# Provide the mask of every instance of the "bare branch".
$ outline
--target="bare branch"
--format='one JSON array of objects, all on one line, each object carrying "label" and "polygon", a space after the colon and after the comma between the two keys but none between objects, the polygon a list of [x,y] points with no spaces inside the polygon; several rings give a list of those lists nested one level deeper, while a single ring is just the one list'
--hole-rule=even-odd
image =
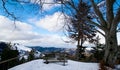
[{"label": "bare branch", "polygon": [[96,26],[100,28],[101,26],[97,23],[87,18],[86,19],[87,21]]},{"label": "bare branch", "polygon": [[105,34],[98,30],[96,30],[97,32],[101,34],[101,35],[105,37]]},{"label": "bare branch", "polygon": [[17,19],[14,14],[10,13],[7,9],[5,5],[5,3],[6,5],[5,0],[2,0],[2,5],[6,13],[12,17],[12,18]]},{"label": "bare branch", "polygon": [[118,25],[120,21],[120,8],[119,8],[115,17],[113,21],[113,23]]},{"label": "bare branch", "polygon": [[16,0],[17,2],[24,3],[30,3],[30,1],[29,0],[27,1],[20,0]]},{"label": "bare branch", "polygon": [[117,6],[119,6],[120,8],[120,4],[116,1],[115,4],[116,2]]},{"label": "bare branch", "polygon": [[13,18],[15,27],[16,29],[16,24],[15,23],[16,19],[17,19],[15,15],[8,11],[5,5],[5,3],[6,5],[5,0],[2,0],[2,5],[5,11],[8,15],[9,16],[11,16]]},{"label": "bare branch", "polygon": [[73,0],[70,1],[72,2],[68,1],[67,4],[68,4],[74,9],[76,9],[74,10],[78,12],[80,11],[76,8],[74,3]]},{"label": "bare branch", "polygon": [[111,26],[111,24],[114,18],[113,7],[113,3],[114,5],[115,0],[106,0],[106,17],[108,24],[108,28],[112,27]]},{"label": "bare branch", "polygon": [[111,31],[116,30],[117,32],[117,27],[120,21],[120,9],[119,7],[116,15],[111,25],[111,30],[110,28]]},{"label": "bare branch", "polygon": [[106,22],[102,14],[96,4],[95,4],[94,0],[90,0],[92,4],[94,10],[99,19],[100,19],[101,23],[100,23],[102,26],[106,26]]}]

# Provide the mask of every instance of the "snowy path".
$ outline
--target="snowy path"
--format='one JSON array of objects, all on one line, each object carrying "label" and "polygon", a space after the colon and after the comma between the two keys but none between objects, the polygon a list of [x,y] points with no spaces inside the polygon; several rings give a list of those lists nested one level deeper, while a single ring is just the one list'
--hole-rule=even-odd
[{"label": "snowy path", "polygon": [[98,64],[96,63],[88,63],[78,62],[70,60],[68,60],[68,62],[66,66],[62,66],[62,63],[53,63],[45,64],[44,65],[43,60],[33,60],[35,61],[28,62],[17,66],[10,69],[8,70],[98,70]]}]

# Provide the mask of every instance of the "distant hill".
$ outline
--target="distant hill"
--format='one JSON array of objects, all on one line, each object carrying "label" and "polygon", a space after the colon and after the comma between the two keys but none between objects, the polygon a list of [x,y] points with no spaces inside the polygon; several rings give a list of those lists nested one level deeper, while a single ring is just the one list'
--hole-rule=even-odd
[{"label": "distant hill", "polygon": [[17,43],[13,43],[12,45],[11,43],[13,51],[15,49],[16,49],[20,52],[24,51],[29,52],[32,50],[32,49],[21,44]]},{"label": "distant hill", "polygon": [[71,55],[75,55],[75,53],[76,49],[74,48],[61,48],[51,47],[47,47],[35,46],[31,46],[30,48],[37,50],[42,53],[46,53],[55,52],[61,51],[59,52],[65,52]]},{"label": "distant hill", "polygon": [[51,47],[47,47],[35,46],[31,46],[30,48],[37,50],[40,52],[44,53],[49,52],[47,53],[51,52],[62,51],[66,50],[64,49],[66,48],[59,48]]},{"label": "distant hill", "polygon": [[[19,55],[23,56],[21,55],[26,55],[24,56],[26,60],[29,54],[27,53],[29,52],[33,49],[32,48],[24,46],[24,45],[17,43],[11,43],[11,48],[10,46],[11,50],[18,50],[19,54]],[[0,42],[0,54],[2,54],[3,49],[7,47],[8,43],[6,42]],[[34,54],[35,58],[38,58],[40,55],[42,53],[36,50],[34,50]]]},{"label": "distant hill", "polygon": [[[22,45],[18,43],[11,43],[12,48],[11,46],[12,51],[13,50],[16,50],[16,48],[19,52],[24,51],[31,51],[32,49]],[[7,45],[7,42],[0,42],[0,51],[1,53],[3,49],[7,47],[8,43]]]},{"label": "distant hill", "polygon": [[[26,60],[29,54],[27,53],[29,52],[33,49],[31,48],[18,43],[13,43],[12,46],[13,49],[17,49],[19,51],[20,55],[25,55],[24,57]],[[39,58],[40,56],[41,52],[37,51],[39,50],[34,50],[34,54],[35,58]]]}]

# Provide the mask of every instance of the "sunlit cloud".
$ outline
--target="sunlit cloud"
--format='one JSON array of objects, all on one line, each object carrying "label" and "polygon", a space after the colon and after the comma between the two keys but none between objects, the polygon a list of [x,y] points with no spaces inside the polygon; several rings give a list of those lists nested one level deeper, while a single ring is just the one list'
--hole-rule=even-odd
[{"label": "sunlit cloud", "polygon": [[49,31],[52,31],[53,32],[61,30],[64,25],[65,21],[64,20],[64,16],[61,14],[63,13],[57,12],[52,15],[46,15],[45,18],[41,19],[36,22],[36,25],[39,27],[41,27]]},{"label": "sunlit cloud", "polygon": [[[73,47],[75,47],[75,44],[70,45],[68,46],[68,43],[66,43],[61,39],[64,38],[62,39],[67,39],[65,36],[61,37],[60,35],[56,34],[51,34],[53,35],[49,34],[41,34],[37,32],[36,33],[33,29],[35,28],[31,25],[23,22],[17,21],[16,21],[15,25],[12,20],[8,19],[7,17],[1,16],[0,15],[0,19],[3,19],[1,20],[0,21],[0,33],[1,31],[0,35],[0,39],[1,37],[0,41],[4,41],[9,42],[18,43],[28,46],[39,46],[50,47],[70,47],[68,48]],[[49,29],[49,28],[50,27],[46,28]]]},{"label": "sunlit cloud", "polygon": [[38,0],[31,0],[31,3],[39,4],[42,8],[42,10],[46,10],[44,11],[49,10],[55,7],[60,6],[60,4],[55,4],[55,0],[40,0],[42,1]]}]

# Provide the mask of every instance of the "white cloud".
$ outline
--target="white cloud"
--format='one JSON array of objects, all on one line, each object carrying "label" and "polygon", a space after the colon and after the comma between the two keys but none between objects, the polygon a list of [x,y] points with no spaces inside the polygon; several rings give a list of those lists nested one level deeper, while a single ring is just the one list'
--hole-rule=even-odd
[{"label": "white cloud", "polygon": [[[101,43],[104,44],[105,44],[105,38],[99,33],[96,34],[99,35],[101,39],[100,40]],[[118,45],[120,45],[120,31],[119,33],[118,31],[117,36]],[[101,30],[99,28],[99,32],[100,30],[104,35],[105,33]]]},{"label": "white cloud", "polygon": [[[52,9],[54,7],[60,6],[60,4],[55,4],[54,0],[41,0],[41,3],[40,0],[31,0],[32,3],[36,3],[40,5],[42,4],[42,10],[44,10],[44,11]],[[50,3],[51,3],[51,4],[50,5]],[[53,5],[53,3],[54,3],[54,4]]]},{"label": "white cloud", "polygon": [[[49,10],[53,8],[54,7],[60,6],[60,4],[43,4],[43,10]],[[46,3],[54,3],[54,0],[45,0]]]},{"label": "white cloud", "polygon": [[8,19],[7,17],[1,16],[0,17],[1,21],[0,19],[0,33],[1,31],[0,36],[1,40],[10,40],[8,41],[17,40],[29,40],[35,38],[39,36],[37,33],[33,32],[32,33],[33,27],[34,26],[29,25],[29,24],[18,21],[16,21],[15,25],[12,20]]},{"label": "white cloud", "polygon": [[[71,43],[73,44],[67,43],[65,43],[62,39],[66,40],[64,41],[69,41],[68,38],[67,38],[64,36],[61,37],[60,35],[56,34],[52,35],[54,34],[42,34],[38,33],[33,30],[34,27],[31,25],[23,22],[17,21],[16,22],[16,29],[13,28],[15,27],[13,21],[7,18],[8,17],[0,16],[0,33],[1,31],[0,35],[1,41],[8,41],[20,43],[24,45],[33,46],[38,46],[53,47],[63,47],[72,48],[70,47],[74,48],[72,47],[76,48],[76,43]],[[63,25],[64,21],[61,19],[65,18],[61,15],[61,17],[59,17],[60,13],[60,12],[58,12],[52,15],[48,16],[47,16],[44,18],[36,22],[36,26],[37,24],[38,26],[46,29],[53,32],[54,31],[58,31]],[[99,35],[101,39],[100,42],[104,43],[105,41],[103,36],[98,33],[97,35]],[[90,45],[90,44],[86,42],[84,45],[86,46]],[[118,34],[118,40],[120,36],[119,36],[120,34]],[[120,40],[117,41],[120,42]]]},{"label": "white cloud", "polygon": [[30,41],[25,44],[28,44],[29,42],[29,45],[35,45],[33,46],[38,45],[48,47],[64,47],[68,48],[75,47],[75,44],[71,44],[71,45],[67,43],[64,42],[59,35],[45,35],[47,36],[43,36],[43,37],[39,39],[29,40]]},{"label": "white cloud", "polygon": [[46,15],[45,18],[41,19],[40,20],[36,22],[36,25],[45,29],[52,32],[57,31],[61,29],[62,29],[63,26],[65,22],[64,21],[64,16],[60,14],[62,13],[59,12],[57,12],[52,15]]},{"label": "white cloud", "polygon": [[1,18],[0,23],[0,30],[14,30],[14,29],[18,31],[28,31],[32,30],[32,26],[26,23],[18,21],[16,21],[15,25],[14,22],[7,18],[8,17],[0,16],[0,20]]},{"label": "white cloud", "polygon": [[[61,38],[62,37],[56,34],[52,35],[54,34],[42,34],[35,32],[34,33],[33,27],[32,25],[18,21],[16,21],[16,28],[14,29],[15,26],[14,25],[13,21],[7,18],[8,17],[0,16],[0,33],[1,31],[0,35],[0,39],[1,37],[0,41],[15,42],[20,43],[24,45],[33,46],[39,46],[54,47],[68,47],[68,43],[67,45]],[[56,27],[56,23],[53,22],[55,20],[51,21],[54,24],[48,24],[51,25],[55,25]],[[71,44],[73,45],[69,45],[72,47],[74,47],[74,44]],[[47,28],[48,29],[52,27],[51,26]],[[52,19],[57,18],[57,17],[52,18],[51,16]],[[45,26],[47,27],[47,25]]]},{"label": "white cloud", "polygon": [[[105,39],[103,35],[101,35],[98,31],[96,35],[97,36],[99,36],[100,40],[101,45],[102,44],[105,44]],[[104,34],[105,34],[101,29],[97,29]]]},{"label": "white cloud", "polygon": [[[103,36],[99,33],[97,31],[97,36],[101,37],[100,38],[100,43],[105,44],[105,40],[104,36]],[[120,45],[120,32],[118,32],[117,35],[118,45]],[[101,30],[99,28],[99,32],[100,30],[104,35],[105,33]]]}]

